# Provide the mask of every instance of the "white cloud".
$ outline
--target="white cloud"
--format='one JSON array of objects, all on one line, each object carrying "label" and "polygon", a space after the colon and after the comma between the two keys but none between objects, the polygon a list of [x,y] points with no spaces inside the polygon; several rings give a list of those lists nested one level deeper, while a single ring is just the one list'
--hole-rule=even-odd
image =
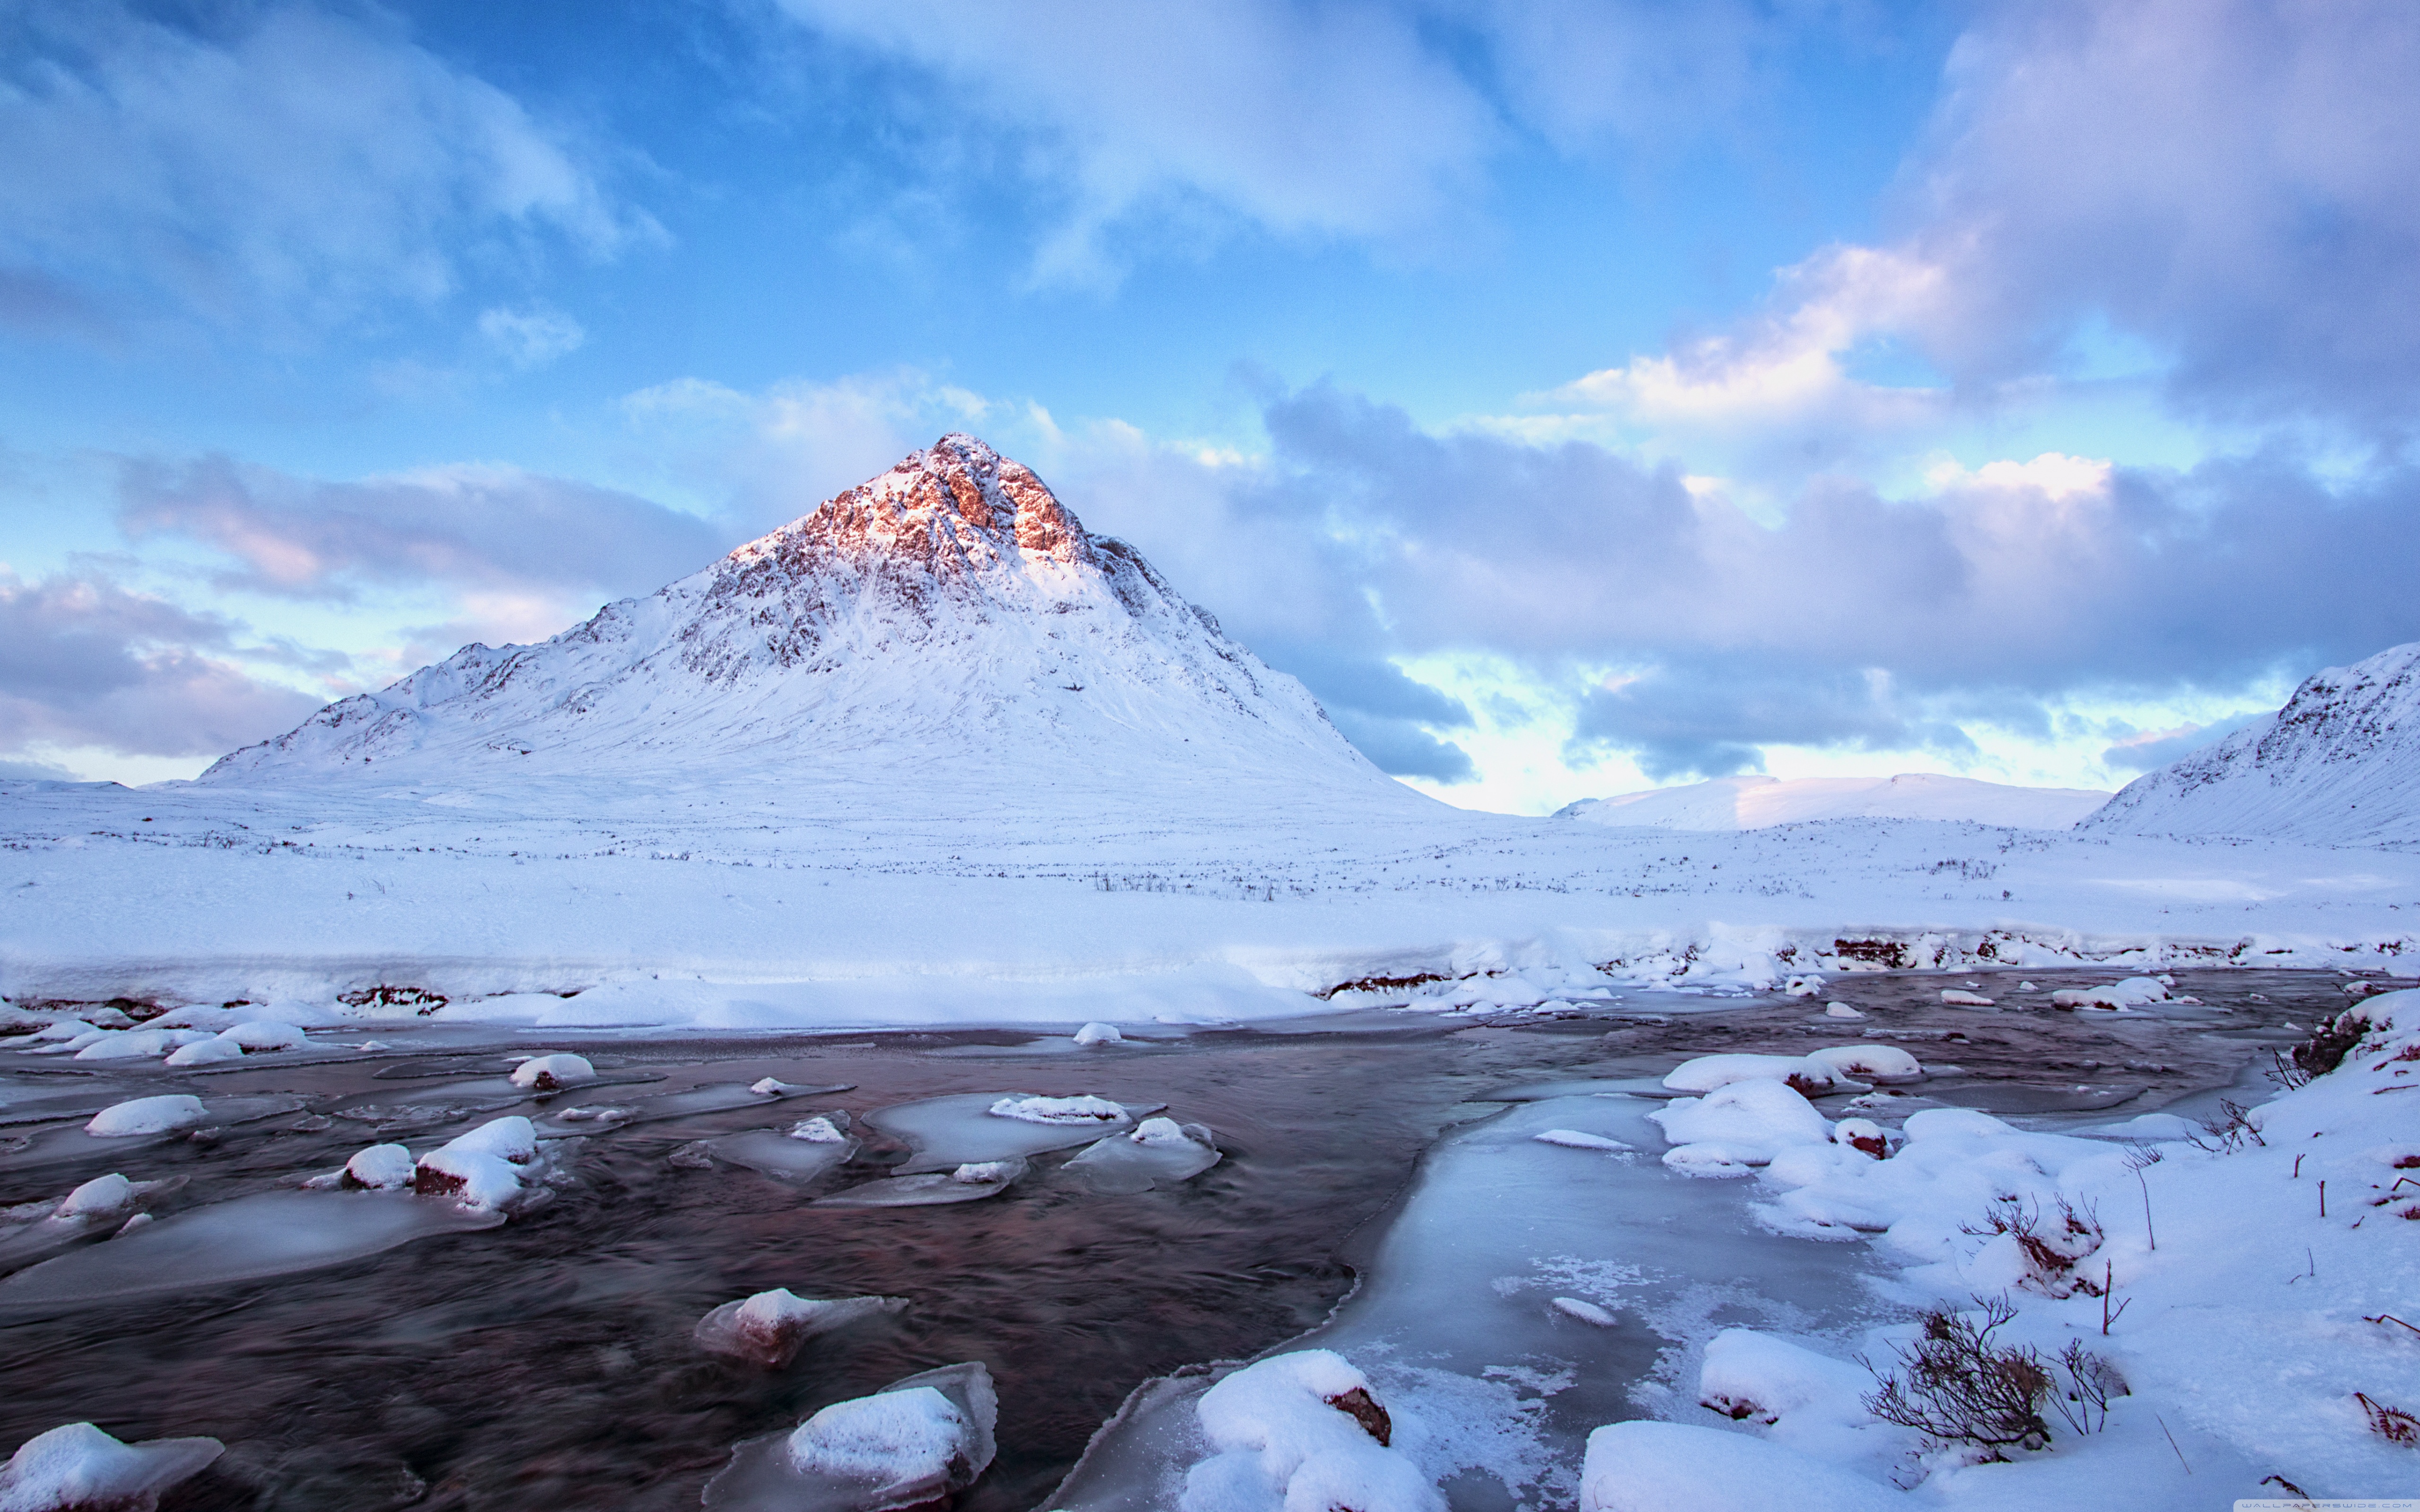
[{"label": "white cloud", "polygon": [[480,336],[512,366],[524,370],[543,366],[581,347],[587,334],[578,321],[562,312],[541,304],[518,311],[497,306],[482,312],[476,323]]},{"label": "white cloud", "polygon": [[1217,5],[1136,6],[1118,0],[1041,0],[1018,7],[962,6],[940,0],[781,0],[782,9],[805,24],[940,76],[949,106],[1029,135],[1034,150],[1026,166],[1064,192],[1060,225],[1038,251],[1034,272],[1045,281],[1092,282],[1110,272],[1103,240],[1138,211],[1189,198],[1287,236],[1383,238],[1433,227],[1473,189],[1502,128],[1492,106],[1423,37],[1419,16],[1402,8],[1353,0],[1311,7],[1259,0]]},{"label": "white cloud", "polygon": [[348,319],[392,301],[434,301],[457,288],[464,257],[544,234],[597,255],[656,232],[652,221],[615,203],[579,147],[501,90],[412,44],[376,11],[328,12],[304,4],[216,9],[190,29],[110,0],[35,0],[0,20],[0,262],[101,318],[138,318],[163,307],[222,321],[302,329]]}]

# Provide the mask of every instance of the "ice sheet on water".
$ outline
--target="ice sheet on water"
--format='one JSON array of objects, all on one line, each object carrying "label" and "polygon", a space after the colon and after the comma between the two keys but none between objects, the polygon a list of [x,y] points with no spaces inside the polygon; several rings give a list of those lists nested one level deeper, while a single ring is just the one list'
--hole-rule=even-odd
[{"label": "ice sheet on water", "polygon": [[[835,1132],[832,1140],[819,1139],[777,1130],[754,1130],[704,1141],[703,1149],[717,1160],[749,1168],[781,1180],[803,1185],[820,1179],[844,1165],[857,1151],[858,1142]],[[831,1128],[825,1119],[807,1120]]]},{"label": "ice sheet on water", "polygon": [[1096,1142],[1067,1162],[1065,1169],[1078,1174],[1094,1191],[1108,1195],[1129,1195],[1187,1180],[1216,1165],[1222,1158],[1211,1131],[1202,1124],[1180,1124],[1167,1118],[1148,1118],[1131,1132],[1112,1134]]},{"label": "ice sheet on water", "polygon": [[536,1121],[541,1136],[599,1132],[613,1128],[769,1104],[793,1097],[828,1095],[851,1089],[851,1083],[812,1087],[761,1082],[755,1085],[713,1084],[688,1090],[613,1102],[604,1105],[593,1103],[559,1110]]},{"label": "ice sheet on water", "polygon": [[895,1315],[907,1309],[907,1299],[878,1296],[823,1299],[800,1298],[785,1288],[776,1288],[720,1305],[707,1313],[695,1327],[696,1341],[707,1350],[774,1367],[787,1365],[809,1338],[866,1319]]},{"label": "ice sheet on water", "polygon": [[207,1467],[222,1454],[225,1446],[216,1439],[203,1437],[152,1440],[128,1445],[86,1421],[57,1427],[23,1443],[0,1471],[0,1508],[8,1512],[74,1512],[104,1508],[114,1512],[149,1512],[163,1491]]},{"label": "ice sheet on water", "polygon": [[[18,1169],[82,1161],[104,1162],[118,1160],[126,1151],[183,1135],[194,1129],[225,1127],[301,1109],[304,1104],[301,1098],[274,1094],[206,1100],[202,1118],[194,1123],[177,1123],[163,1131],[114,1134],[91,1134],[84,1124],[55,1124],[20,1136],[24,1142],[0,1141],[0,1169]],[[148,1111],[123,1116],[126,1123],[156,1122]],[[163,1100],[178,1104],[195,1100],[173,1097]],[[97,1119],[115,1112],[115,1106],[95,1116]],[[139,1099],[135,1103],[154,1103],[161,1099]]]},{"label": "ice sheet on water", "polygon": [[[1088,1144],[1102,1136],[1104,1120],[1087,1116],[1078,1124],[1040,1122],[993,1114],[994,1105],[1026,1098],[1029,1094],[981,1092],[940,1097],[885,1108],[866,1116],[868,1124],[907,1140],[913,1149],[912,1158],[899,1168],[902,1175],[950,1169],[966,1163],[1016,1158]],[[1108,1103],[1120,1112],[1109,1127],[1124,1127],[1131,1118],[1158,1111],[1158,1105]]]},{"label": "ice sheet on water", "polygon": [[105,1242],[73,1251],[0,1280],[0,1311],[56,1311],[314,1270],[364,1257],[431,1235],[489,1228],[504,1223],[504,1214],[385,1192],[271,1192],[172,1214]]},{"label": "ice sheet on water", "polygon": [[832,1207],[911,1207],[953,1204],[990,1197],[1003,1191],[1026,1173],[1028,1164],[1021,1157],[961,1165],[950,1171],[914,1174],[867,1182],[819,1199],[814,1205]]},{"label": "ice sheet on water", "polygon": [[978,1479],[996,1454],[997,1396],[988,1371],[981,1363],[966,1363],[909,1376],[872,1395],[827,1406],[794,1430],[743,1442],[705,1489],[704,1505],[732,1512],[874,1512],[937,1502]]},{"label": "ice sheet on water", "polygon": [[[1596,1426],[1640,1411],[1631,1394],[1678,1368],[1688,1340],[1712,1336],[1718,1309],[1728,1321],[1790,1319],[1793,1329],[1844,1325],[1868,1304],[1854,1278],[1874,1263],[1860,1246],[1800,1244],[1748,1222],[1751,1193],[1689,1181],[1653,1162],[1581,1158],[1535,1135],[1565,1128],[1651,1149],[1663,1142],[1647,1115],[1666,1099],[1601,1095],[1585,1084],[1571,1095],[1513,1106],[1499,1117],[1452,1129],[1431,1149],[1395,1216],[1360,1269],[1363,1283],[1328,1324],[1286,1347],[1332,1349],[1366,1372],[1394,1419],[1396,1442],[1435,1483],[1476,1484],[1470,1504],[1571,1504],[1586,1435]],[[1173,1504],[1186,1470],[1207,1453],[1188,1417],[1208,1381],[1199,1376],[1146,1383],[1101,1435],[1047,1505],[1076,1512],[1152,1512]],[[1565,1297],[1619,1316],[1614,1326],[1591,1325],[1556,1302]]]},{"label": "ice sheet on water", "polygon": [[97,1137],[116,1137],[163,1134],[204,1124],[209,1116],[200,1098],[190,1095],[169,1094],[140,1098],[116,1103],[95,1115],[85,1126],[85,1133]]},{"label": "ice sheet on water", "polygon": [[23,1269],[79,1244],[102,1237],[187,1184],[184,1175],[150,1181],[131,1181],[121,1173],[111,1173],[83,1182],[55,1202],[37,1202],[0,1211],[0,1273]]},{"label": "ice sheet on water", "polygon": [[1550,1129],[1533,1135],[1538,1142],[1568,1148],[1606,1151],[1629,1150],[1632,1147],[1618,1139],[1569,1129]]}]

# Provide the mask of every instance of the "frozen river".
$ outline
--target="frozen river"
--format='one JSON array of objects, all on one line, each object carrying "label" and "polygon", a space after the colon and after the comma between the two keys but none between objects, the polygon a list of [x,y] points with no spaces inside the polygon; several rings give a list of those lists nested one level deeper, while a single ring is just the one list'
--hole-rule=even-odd
[{"label": "frozen river", "polygon": [[[957,1504],[968,1510],[1153,1505],[1183,1444],[1171,1428],[1200,1375],[1154,1387],[1055,1498],[1098,1427],[1145,1381],[1302,1340],[1340,1350],[1410,1407],[1458,1508],[1569,1504],[1580,1436],[1611,1418],[1655,1414],[1712,1332],[1743,1321],[1819,1335],[1886,1314],[1859,1244],[1807,1244],[1756,1229],[1744,1183],[1695,1181],[1664,1169],[1646,1082],[1688,1055],[1854,1043],[1903,1045],[1936,1072],[1884,1117],[1948,1103],[2065,1127],[2205,1098],[2238,1080],[2255,1052],[2346,1001],[2335,976],[2236,971],[2178,974],[2201,1005],[2123,1016],[1944,1008],[1944,973],[1856,975],[1831,985],[1865,1020],[1823,1019],[1819,1001],[1641,995],[1547,1016],[1373,1013],[1089,1047],[1021,1029],[930,1035],[534,1039],[387,1024],[314,1036],[315,1048],[192,1072],[0,1054],[0,1206],[46,1201],[106,1171],[159,1182],[150,1211],[201,1239],[186,1248],[95,1240],[0,1287],[0,1433],[8,1443],[84,1418],[126,1440],[210,1434],[229,1449],[163,1507],[691,1507],[734,1444],[923,1369],[981,1360],[1000,1383],[999,1459]],[[1209,1127],[1224,1158],[1202,1174],[1139,1192],[1107,1190],[1067,1162],[1082,1146],[1030,1153],[1027,1172],[999,1195],[940,1207],[820,1207],[812,1199],[893,1174],[954,1126],[901,1108],[937,1098],[1089,1094]],[[429,1200],[296,1190],[381,1140],[421,1149],[506,1112],[568,1134],[552,1199],[496,1227],[427,1229],[390,1247],[267,1276],[296,1227],[354,1225],[342,1206]],[[778,1370],[702,1352],[691,1332],[720,1304],[780,1286],[803,1295],[904,1297],[907,1309],[821,1336]],[[81,1122],[104,1103],[182,1091],[236,1112],[192,1134],[91,1148]],[[844,1111],[858,1147],[825,1171],[752,1169],[746,1134]],[[519,1057],[553,1049],[584,1054],[608,1080],[539,1100],[504,1080]],[[2049,988],[2109,981],[2102,972],[2034,972],[2039,995],[1988,977],[2004,1005],[2045,1004]],[[1637,1146],[1631,1158],[1537,1141],[1558,1128]],[[190,1216],[248,1200],[213,1230]],[[0,1266],[40,1257],[0,1238]]]}]

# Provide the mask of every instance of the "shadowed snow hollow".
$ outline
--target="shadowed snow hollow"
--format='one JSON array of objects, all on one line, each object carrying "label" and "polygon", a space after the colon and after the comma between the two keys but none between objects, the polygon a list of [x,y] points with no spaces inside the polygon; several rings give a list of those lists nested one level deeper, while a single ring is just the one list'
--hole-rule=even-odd
[{"label": "shadowed snow hollow", "polygon": [[611,604],[587,622],[535,646],[473,645],[380,691],[334,702],[286,735],[230,754],[204,774],[206,783],[356,773],[407,781],[441,770],[453,782],[537,772],[850,766],[908,762],[925,771],[970,760],[991,773],[1023,765],[1039,773],[1121,764],[1251,768],[1301,782],[1408,795],[1359,756],[1296,680],[1272,671],[1182,597],[1127,544],[1088,532],[1032,471],[970,437],[956,434],[652,596]]},{"label": "shadowed snow hollow", "polygon": [[2388,649],[2351,667],[2324,670],[2304,683],[2278,714],[2131,783],[2080,828],[2118,833],[2265,837],[2319,844],[2375,846],[2420,841],[2420,641]]}]

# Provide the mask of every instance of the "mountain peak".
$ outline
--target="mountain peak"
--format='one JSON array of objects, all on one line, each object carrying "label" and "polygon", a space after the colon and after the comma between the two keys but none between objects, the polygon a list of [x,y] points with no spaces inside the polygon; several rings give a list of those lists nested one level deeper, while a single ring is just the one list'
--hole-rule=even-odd
[{"label": "mountain peak", "polygon": [[971,434],[950,433],[876,477],[841,492],[796,521],[736,549],[726,561],[741,570],[761,564],[796,567],[830,555],[868,562],[885,557],[944,579],[998,570],[1020,562],[1098,566],[1093,542],[1075,517],[1030,468],[1001,455]]}]

